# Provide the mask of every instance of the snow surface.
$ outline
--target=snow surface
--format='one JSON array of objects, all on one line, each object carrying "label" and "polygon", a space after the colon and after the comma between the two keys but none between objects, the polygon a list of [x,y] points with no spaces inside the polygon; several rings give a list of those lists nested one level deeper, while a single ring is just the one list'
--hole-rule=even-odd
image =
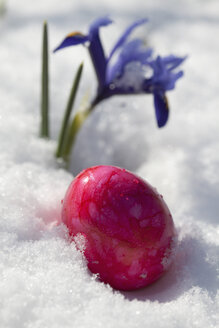
[{"label": "snow surface", "polygon": [[[163,328],[219,327],[218,267],[219,159],[219,98],[218,93],[219,59],[219,4],[217,0],[181,0],[127,1],[77,0],[39,0],[35,2],[26,0],[6,2],[7,10],[5,15],[0,17],[0,167],[0,326],[4,328],[71,327],[138,327]],[[94,92],[95,78],[84,47],[70,48],[51,56],[50,66],[51,100],[51,130],[53,141],[46,141],[38,138],[39,122],[40,65],[42,22],[48,19],[51,52],[68,32],[79,29],[85,32],[89,23],[95,18],[109,13],[116,24],[101,31],[106,49],[110,47],[123,28],[137,18],[147,16],[151,21],[138,31],[158,53],[164,55],[171,53],[182,56],[188,53],[189,57],[184,66],[185,77],[178,82],[176,90],[168,94],[171,110],[170,120],[165,128],[157,130],[151,96],[117,97],[102,103],[89,118],[80,132],[72,157],[71,173],[75,174],[85,167],[98,164],[112,164],[127,168],[144,177],[162,193],[173,215],[179,234],[179,246],[175,261],[168,273],[155,284],[136,292],[118,292],[98,281],[87,271],[85,262],[81,255],[68,240],[66,227],[56,224],[60,222],[61,201],[73,175],[61,169],[55,161],[53,155],[60,122],[75,70],[82,59],[86,62],[80,93],[81,97],[92,85],[90,92]]]}]

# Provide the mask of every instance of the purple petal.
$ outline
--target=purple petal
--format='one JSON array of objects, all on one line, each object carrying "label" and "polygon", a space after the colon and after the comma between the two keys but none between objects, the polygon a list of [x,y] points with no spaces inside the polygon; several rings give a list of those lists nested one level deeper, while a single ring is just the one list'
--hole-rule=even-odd
[{"label": "purple petal", "polygon": [[98,34],[94,37],[88,48],[91,58],[96,74],[98,81],[99,86],[97,87],[101,90],[105,85],[106,65],[106,60],[103,48]]},{"label": "purple petal", "polygon": [[112,23],[112,20],[110,18],[106,17],[102,17],[97,19],[90,25],[89,32],[89,39],[92,39],[94,35],[98,34],[99,30],[100,27],[105,26],[106,26]]},{"label": "purple petal", "polygon": [[106,64],[106,60],[103,47],[99,36],[99,28],[103,26],[106,26],[112,23],[112,20],[107,17],[103,17],[96,20],[90,25],[89,32],[89,39],[90,43],[88,48],[90,53],[91,58],[97,76],[98,82],[98,87],[99,91],[103,89],[105,85]]},{"label": "purple petal", "polygon": [[145,85],[151,85],[151,90],[154,90],[151,92],[157,92],[170,90],[174,89],[176,81],[183,76],[183,72],[182,71],[174,72],[174,68],[178,67],[184,59],[170,55],[172,56],[164,57],[163,58],[159,56],[154,60],[149,62],[149,64],[153,70],[153,75],[151,79],[147,80]]},{"label": "purple petal", "polygon": [[149,20],[145,19],[140,19],[136,21],[127,28],[117,42],[113,48],[110,54],[109,59],[110,61],[110,59],[118,48],[122,46],[126,41],[128,37],[133,30],[140,25],[141,25],[147,22]]},{"label": "purple petal", "polygon": [[55,52],[63,48],[68,47],[73,45],[84,44],[88,39],[88,37],[78,32],[74,32],[67,35],[67,36],[62,42],[53,52]]},{"label": "purple petal", "polygon": [[182,63],[187,57],[188,56],[181,57],[177,57],[173,55],[168,55],[170,56],[163,57],[162,60],[164,64],[165,64],[168,69],[168,70],[172,70],[176,68],[177,67],[182,64]]},{"label": "purple petal", "polygon": [[134,39],[123,46],[122,50],[118,57],[118,58],[115,63],[116,64],[111,65],[108,62],[107,73],[107,81],[108,83],[112,82],[115,78],[123,74],[126,65],[132,62],[138,62],[142,64],[146,64],[148,59],[151,55],[152,53],[152,49],[145,49],[142,45],[142,40],[136,39]]},{"label": "purple petal", "polygon": [[155,111],[157,122],[159,128],[163,127],[166,123],[168,119],[169,114],[169,110],[168,103],[167,99],[164,93],[160,94],[156,93],[154,95],[154,101]]},{"label": "purple petal", "polygon": [[161,57],[160,56],[156,56],[158,57],[154,60],[150,62],[150,66],[151,66],[154,72],[154,77],[156,78],[162,76],[165,70],[165,66]]},{"label": "purple petal", "polygon": [[165,90],[171,90],[175,88],[175,84],[177,80],[183,76],[183,71],[180,71],[176,73],[169,73],[169,77],[167,79],[165,83]]}]

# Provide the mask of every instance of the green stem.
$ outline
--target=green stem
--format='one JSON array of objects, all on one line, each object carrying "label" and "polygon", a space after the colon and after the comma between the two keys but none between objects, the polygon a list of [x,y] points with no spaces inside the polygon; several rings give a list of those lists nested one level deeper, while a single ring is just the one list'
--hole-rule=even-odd
[{"label": "green stem", "polygon": [[90,107],[89,108],[83,111],[79,111],[75,116],[68,130],[65,146],[63,153],[63,158],[67,164],[68,164],[71,152],[76,139],[76,137],[80,129],[84,122],[91,112]]},{"label": "green stem", "polygon": [[82,72],[83,68],[83,63],[81,63],[78,69],[75,77],[73,83],[72,87],[68,101],[66,108],[65,113],[63,120],[62,125],[59,136],[58,144],[56,152],[56,156],[57,158],[62,157],[63,151],[65,144],[66,136],[68,129],[69,121],[71,112],[74,104],[75,98],[78,88],[81,77]]},{"label": "green stem", "polygon": [[42,76],[41,97],[41,123],[40,136],[43,137],[48,138],[49,136],[49,113],[48,115],[49,109],[49,81],[48,74],[49,76],[48,69],[48,38],[47,23],[45,20],[43,27],[43,35],[42,56]]}]

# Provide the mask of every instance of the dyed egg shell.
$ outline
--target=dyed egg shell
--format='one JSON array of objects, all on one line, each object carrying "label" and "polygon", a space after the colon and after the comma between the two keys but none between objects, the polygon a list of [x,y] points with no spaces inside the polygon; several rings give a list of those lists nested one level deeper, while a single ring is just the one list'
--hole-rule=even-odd
[{"label": "dyed egg shell", "polygon": [[127,170],[111,166],[95,166],[82,171],[72,182],[68,189],[64,199],[62,213],[62,220],[67,226],[71,236],[83,235],[85,242],[84,254],[87,260],[87,265],[91,272],[97,274],[100,280],[111,285],[114,289],[125,290],[131,290],[143,287],[155,281],[166,271],[172,260],[174,252],[176,235],[173,221],[169,210],[161,195],[150,185],[142,179]]}]

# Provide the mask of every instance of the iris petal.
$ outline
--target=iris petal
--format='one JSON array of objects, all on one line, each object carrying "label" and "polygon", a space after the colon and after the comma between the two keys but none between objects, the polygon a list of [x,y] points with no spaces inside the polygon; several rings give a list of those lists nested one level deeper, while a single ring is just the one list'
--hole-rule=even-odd
[{"label": "iris petal", "polygon": [[181,57],[177,57],[173,55],[168,55],[170,56],[167,56],[162,59],[164,63],[168,68],[169,70],[173,70],[174,69],[180,65],[181,65],[183,61],[187,58],[187,56]]},{"label": "iris petal", "polygon": [[141,25],[147,22],[148,20],[144,18],[145,19],[140,19],[136,21],[127,28],[122,35],[118,40],[112,50],[109,56],[109,61],[110,59],[119,47],[121,47],[126,41],[128,37],[133,30],[140,25]]},{"label": "iris petal", "polygon": [[168,77],[166,82],[165,83],[165,90],[173,90],[175,88],[175,84],[177,80],[183,76],[183,71],[180,71],[176,73],[172,73],[170,74],[171,78],[169,77]]},{"label": "iris petal", "polygon": [[106,26],[112,23],[112,20],[110,18],[106,17],[102,17],[97,19],[90,25],[89,32],[89,39],[92,40],[93,36],[97,34],[98,34],[99,30],[100,27],[105,26]]},{"label": "iris petal", "polygon": [[88,37],[78,32],[74,32],[67,35],[67,36],[61,43],[53,52],[55,52],[66,47],[68,47],[73,45],[84,44],[87,40],[88,42]]},{"label": "iris petal", "polygon": [[108,63],[107,68],[107,83],[109,83],[113,81],[117,77],[122,75],[124,71],[126,65],[132,62],[138,62],[144,65],[146,64],[148,59],[152,54],[153,50],[149,48],[145,49],[142,45],[142,40],[136,39],[134,39],[123,46],[121,52],[118,57],[115,63],[114,64]]},{"label": "iris petal", "polygon": [[106,63],[106,60],[103,47],[99,36],[99,28],[102,26],[106,26],[112,23],[112,21],[107,17],[103,17],[94,21],[91,25],[89,31],[89,39],[90,43],[88,48],[93,64],[96,74],[98,81],[98,92],[100,93],[103,89],[105,86]]},{"label": "iris petal", "polygon": [[149,65],[153,70],[153,75],[148,81],[147,78],[144,85],[148,87],[150,84],[152,92],[157,92],[170,90],[174,89],[176,81],[183,76],[183,72],[182,71],[174,72],[174,68],[178,67],[183,61],[184,61],[185,57],[179,58],[181,57],[176,57],[172,55],[171,55],[167,57],[162,57],[158,56],[155,60],[149,61]]},{"label": "iris petal", "polygon": [[155,93],[154,96],[154,101],[155,111],[157,122],[159,128],[163,127],[166,123],[168,119],[169,114],[169,110],[168,103],[167,99],[164,93]]}]

